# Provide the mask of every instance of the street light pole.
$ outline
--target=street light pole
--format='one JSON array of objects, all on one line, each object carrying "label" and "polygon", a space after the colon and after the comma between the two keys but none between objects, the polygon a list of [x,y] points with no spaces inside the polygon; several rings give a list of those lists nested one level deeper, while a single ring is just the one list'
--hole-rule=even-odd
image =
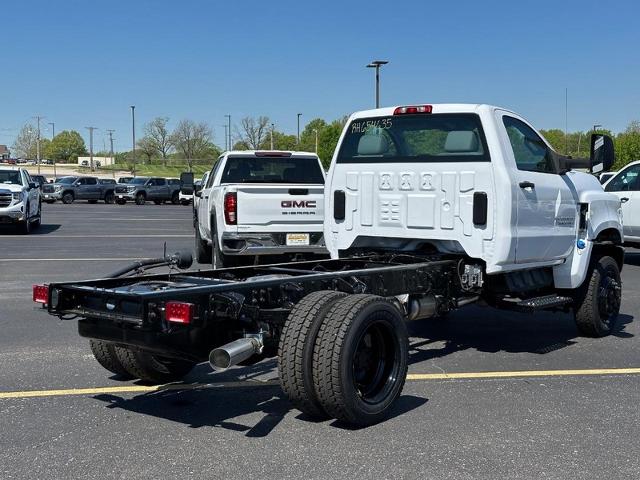
[{"label": "street light pole", "polygon": [[48,125],[51,125],[52,129],[52,140],[55,136],[55,123],[53,122],[48,122]]},{"label": "street light pole", "polygon": [[228,143],[228,126],[229,125],[226,124],[222,125],[224,127],[225,135],[225,151],[227,151],[229,150]]},{"label": "street light pole", "polygon": [[318,129],[313,129],[313,130],[315,133],[315,152],[317,155],[318,149]]},{"label": "street light pole", "polygon": [[270,149],[273,150],[274,150],[274,141],[273,137],[274,129],[274,125],[275,124],[271,123],[270,138]]},{"label": "street light pole", "polygon": [[135,178],[136,170],[136,151],[135,128],[135,105],[131,105],[130,108],[131,108],[132,120],[132,144],[133,166],[132,173]]},{"label": "street light pole", "polygon": [[89,130],[90,138],[90,169],[93,173],[94,169],[93,146],[93,131],[97,129],[96,127],[91,126],[89,127],[84,127]]},{"label": "street light pole", "polygon": [[107,131],[109,135],[110,143],[110,153],[112,165],[111,164],[112,170],[112,177],[115,178],[115,162],[113,144],[113,132],[116,131],[112,129],[108,129]]},{"label": "street light pole", "polygon": [[231,128],[231,115],[229,114],[224,116],[228,119],[228,150],[230,150],[234,147],[232,147]]},{"label": "street light pole", "polygon": [[299,146],[300,142],[300,118],[302,114],[303,113],[298,113],[297,116],[297,143]]},{"label": "street light pole", "polygon": [[389,63],[388,61],[382,60],[375,60],[365,66],[368,68],[375,68],[375,90],[376,108],[380,108],[380,91],[379,87],[380,83],[379,71],[381,66]]},{"label": "street light pole", "polygon": [[41,136],[40,125],[40,121],[45,117],[43,117],[39,115],[35,117],[37,121],[36,145],[36,159],[38,166],[38,174],[40,174],[41,153],[40,148],[40,140]]}]

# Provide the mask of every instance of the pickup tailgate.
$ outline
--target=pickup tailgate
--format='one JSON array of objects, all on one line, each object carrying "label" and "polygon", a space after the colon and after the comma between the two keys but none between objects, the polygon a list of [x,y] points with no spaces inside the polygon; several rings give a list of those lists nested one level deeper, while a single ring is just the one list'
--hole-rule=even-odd
[{"label": "pickup tailgate", "polygon": [[236,186],[238,221],[238,231],[258,231],[265,232],[270,231],[291,232],[322,231],[324,214],[324,185],[292,184],[286,184],[250,185],[246,184]]}]

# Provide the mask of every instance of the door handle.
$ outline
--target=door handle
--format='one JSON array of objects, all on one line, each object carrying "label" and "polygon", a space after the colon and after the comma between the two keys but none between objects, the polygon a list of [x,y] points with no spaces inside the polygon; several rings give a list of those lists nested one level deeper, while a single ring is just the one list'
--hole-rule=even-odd
[{"label": "door handle", "polygon": [[535,188],[535,184],[531,182],[527,181],[524,181],[519,183],[519,187],[524,189],[527,188]]},{"label": "door handle", "polygon": [[627,197],[622,197],[620,201],[622,202],[620,203],[625,203],[629,201],[629,198]]}]

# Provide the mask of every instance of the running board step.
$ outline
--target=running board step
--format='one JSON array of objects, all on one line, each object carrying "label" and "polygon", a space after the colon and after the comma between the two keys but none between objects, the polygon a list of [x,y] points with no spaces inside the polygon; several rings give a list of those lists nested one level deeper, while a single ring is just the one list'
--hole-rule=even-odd
[{"label": "running board step", "polygon": [[549,295],[522,300],[514,305],[515,309],[525,312],[533,312],[538,310],[542,310],[560,307],[572,303],[574,300],[570,297],[564,296],[560,296],[556,294]]}]

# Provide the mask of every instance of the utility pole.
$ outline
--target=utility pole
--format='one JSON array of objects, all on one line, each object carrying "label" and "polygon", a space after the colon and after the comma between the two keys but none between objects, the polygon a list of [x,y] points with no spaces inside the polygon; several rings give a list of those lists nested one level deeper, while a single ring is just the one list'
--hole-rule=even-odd
[{"label": "utility pole", "polygon": [[298,113],[297,116],[297,143],[299,146],[300,142],[300,118],[302,114],[303,113]]},{"label": "utility pole", "polygon": [[39,115],[34,117],[37,121],[36,146],[37,153],[36,151],[36,159],[38,166],[38,174],[40,174],[40,163],[41,159],[40,142],[41,131],[40,130],[40,121],[45,118]]},{"label": "utility pole", "polygon": [[52,129],[52,141],[55,136],[55,123],[53,122],[49,122],[48,125],[51,125]]},{"label": "utility pole", "polygon": [[84,127],[89,130],[90,138],[90,169],[93,173],[94,169],[93,146],[93,131],[97,129],[97,127],[89,126],[91,127]]},{"label": "utility pole", "polygon": [[274,125],[272,122],[271,126],[270,135],[270,149],[273,150],[274,150],[274,141],[273,137],[274,129]]},{"label": "utility pole", "polygon": [[233,146],[232,147],[232,142],[231,123],[231,115],[229,114],[224,116],[228,119],[228,150],[232,150]]},{"label": "utility pole", "polygon": [[132,122],[132,146],[133,162],[133,166],[132,173],[135,178],[136,170],[136,151],[135,128],[135,105],[131,105],[130,108],[131,108]]},{"label": "utility pole", "polygon": [[565,91],[565,155],[568,155],[568,89],[566,86]]},{"label": "utility pole", "polygon": [[375,60],[365,66],[368,68],[375,68],[375,92],[376,108],[380,108],[380,80],[379,71],[381,66],[389,63],[388,61],[382,60]]},{"label": "utility pole", "polygon": [[112,177],[115,178],[115,162],[113,144],[113,132],[115,132],[116,131],[112,129],[108,129],[107,131],[109,135],[110,145],[110,153],[112,165],[111,164],[112,170]]},{"label": "utility pole", "polygon": [[317,155],[318,149],[318,129],[313,129],[313,130],[315,133],[315,152]]},{"label": "utility pole", "polygon": [[224,127],[225,135],[225,151],[227,151],[229,150],[228,143],[228,126],[229,125],[226,124],[222,125]]}]

